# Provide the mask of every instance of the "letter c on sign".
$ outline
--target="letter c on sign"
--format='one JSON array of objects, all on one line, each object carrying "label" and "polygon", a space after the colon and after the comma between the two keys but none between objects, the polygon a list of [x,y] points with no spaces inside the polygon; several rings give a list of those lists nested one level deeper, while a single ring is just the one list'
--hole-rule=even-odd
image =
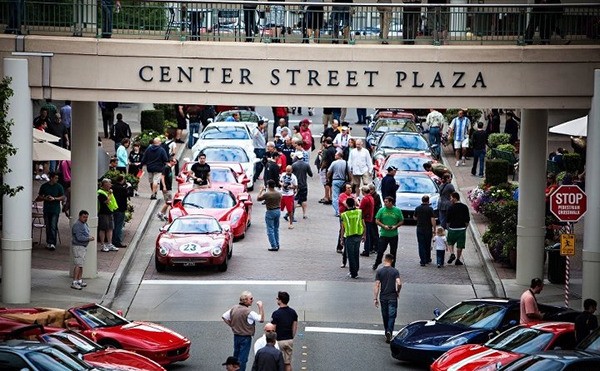
[{"label": "letter c on sign", "polygon": [[143,66],[139,71],[139,76],[141,80],[145,82],[149,82],[153,81],[153,77],[145,78],[144,75],[144,70],[149,69],[150,73],[151,72],[153,71],[153,67],[149,65],[145,66]]}]

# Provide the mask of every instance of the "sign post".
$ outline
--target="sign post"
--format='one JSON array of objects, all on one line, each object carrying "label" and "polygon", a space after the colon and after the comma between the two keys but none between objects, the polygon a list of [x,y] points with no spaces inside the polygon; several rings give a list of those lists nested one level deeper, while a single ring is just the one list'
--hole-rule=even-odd
[{"label": "sign post", "polygon": [[574,223],[581,219],[587,210],[587,195],[576,185],[561,185],[550,197],[550,209],[559,221],[568,223],[568,233],[560,235],[561,241],[560,254],[565,257],[565,306],[569,307],[569,290],[570,268],[570,256],[575,255],[575,246]]}]

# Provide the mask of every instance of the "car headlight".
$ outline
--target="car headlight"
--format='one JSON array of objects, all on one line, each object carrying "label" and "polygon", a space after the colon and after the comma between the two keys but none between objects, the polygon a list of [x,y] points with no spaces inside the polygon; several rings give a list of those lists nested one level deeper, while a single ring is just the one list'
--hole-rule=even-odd
[{"label": "car headlight", "polygon": [[446,342],[442,345],[446,346],[453,347],[465,344],[468,342],[468,338],[463,336],[458,336],[460,337],[451,338]]},{"label": "car headlight", "polygon": [[158,251],[159,255],[163,256],[167,256],[167,255],[169,251],[169,249],[168,248],[163,246],[159,246],[159,250]]},{"label": "car headlight", "polygon": [[217,257],[221,255],[222,251],[222,247],[220,246],[216,247],[213,247],[212,251],[211,249],[211,254],[215,257]]},{"label": "car headlight", "polygon": [[401,340],[405,338],[410,335],[410,330],[406,327],[404,328],[398,332],[398,333],[395,337],[395,339]]},{"label": "car headlight", "polygon": [[238,214],[234,214],[232,217],[230,222],[233,224],[237,223],[241,218],[241,214],[239,212]]}]

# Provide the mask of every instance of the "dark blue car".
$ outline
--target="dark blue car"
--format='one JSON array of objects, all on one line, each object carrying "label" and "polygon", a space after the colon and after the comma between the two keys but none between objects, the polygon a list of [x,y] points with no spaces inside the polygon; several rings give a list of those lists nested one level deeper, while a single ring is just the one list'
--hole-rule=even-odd
[{"label": "dark blue car", "polygon": [[[431,320],[415,321],[402,328],[391,342],[391,352],[393,357],[399,360],[430,365],[436,359],[444,353],[454,347],[465,344],[481,344],[487,341],[492,337],[518,324],[519,320],[519,299],[488,298],[486,299],[472,299],[461,302],[450,308],[436,318]],[[545,320],[573,322],[580,313],[567,308],[539,304],[540,311],[545,314]]]}]

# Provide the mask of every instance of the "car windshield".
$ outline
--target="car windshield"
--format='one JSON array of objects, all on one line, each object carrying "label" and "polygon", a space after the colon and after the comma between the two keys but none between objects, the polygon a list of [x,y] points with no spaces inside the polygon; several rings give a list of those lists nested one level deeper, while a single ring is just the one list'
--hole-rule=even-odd
[{"label": "car windshield", "polygon": [[439,318],[437,322],[442,324],[457,325],[472,328],[493,329],[497,328],[503,317],[506,311],[504,307],[490,303],[472,302],[463,302],[450,309]]},{"label": "car windshield", "polygon": [[172,224],[168,227],[168,232],[178,234],[176,233],[195,234],[202,234],[221,233],[222,229],[217,220],[213,218],[179,218],[174,220]]},{"label": "car windshield", "polygon": [[51,344],[59,344],[64,345],[74,350],[78,353],[85,354],[95,352],[103,348],[102,347],[86,338],[82,336],[72,332],[55,332],[57,333],[43,334],[39,337],[44,340],[44,342]]},{"label": "car windshield", "polygon": [[432,160],[426,157],[391,157],[386,163],[383,168],[385,169],[390,166],[394,166],[400,171],[421,172],[425,171],[423,167],[423,164]]},{"label": "car windshield", "polygon": [[131,322],[106,308],[97,305],[95,306],[79,308],[75,309],[75,314],[91,328],[95,328],[119,326],[125,325]]},{"label": "car windshield", "polygon": [[398,131],[402,131],[417,132],[417,128],[415,124],[411,120],[407,118],[382,118],[377,120],[376,124],[374,126],[373,131],[380,132],[386,132],[392,130]]},{"label": "car windshield", "polygon": [[197,208],[220,209],[232,208],[236,203],[234,198],[227,192],[213,192],[207,191],[205,192],[192,192],[187,194],[183,201],[184,207],[192,206]]},{"label": "car windshield", "polygon": [[236,147],[216,148],[218,147],[208,147],[200,151],[206,155],[206,161],[210,163],[211,162],[229,162],[246,163],[250,161],[246,153],[242,148]]},{"label": "car windshield", "polygon": [[487,342],[485,346],[493,349],[518,353],[531,354],[531,353],[544,350],[554,337],[551,333],[527,327],[516,326],[508,330]]},{"label": "car windshield", "polygon": [[386,135],[384,135],[378,147],[382,148],[401,149],[419,151],[428,151],[428,145],[424,138],[419,135],[404,135],[400,133],[397,134],[393,133],[389,133]]},{"label": "car windshield", "polygon": [[258,123],[259,119],[260,119],[259,115],[255,112],[251,111],[247,111],[241,110],[242,111],[225,111],[218,114],[215,118],[214,122],[221,122],[226,121],[227,118],[232,116],[234,112],[235,113],[238,112],[240,115],[240,121],[243,122],[253,122]]},{"label": "car windshield", "polygon": [[27,359],[40,370],[46,370],[59,371],[66,370],[70,371],[77,370],[91,370],[92,368],[77,358],[69,355],[55,348],[50,347],[39,350],[26,353]]},{"label": "car windshield", "polygon": [[437,193],[437,188],[434,182],[429,177],[423,176],[416,176],[396,175],[395,179],[399,186],[397,193]]},{"label": "car windshield", "polygon": [[227,168],[211,168],[210,175],[211,181],[213,182],[226,183],[237,183],[235,176],[233,175],[231,170]]},{"label": "car windshield", "polygon": [[577,348],[583,350],[598,353],[600,353],[600,330],[597,330],[591,334],[587,337],[579,344]]},{"label": "car windshield", "polygon": [[200,139],[226,139],[239,140],[250,139],[249,133],[245,127],[241,126],[209,126],[200,134]]},{"label": "car windshield", "polygon": [[559,371],[564,370],[562,362],[556,361],[551,359],[532,356],[530,357],[522,358],[506,366],[505,370],[510,371]]}]

